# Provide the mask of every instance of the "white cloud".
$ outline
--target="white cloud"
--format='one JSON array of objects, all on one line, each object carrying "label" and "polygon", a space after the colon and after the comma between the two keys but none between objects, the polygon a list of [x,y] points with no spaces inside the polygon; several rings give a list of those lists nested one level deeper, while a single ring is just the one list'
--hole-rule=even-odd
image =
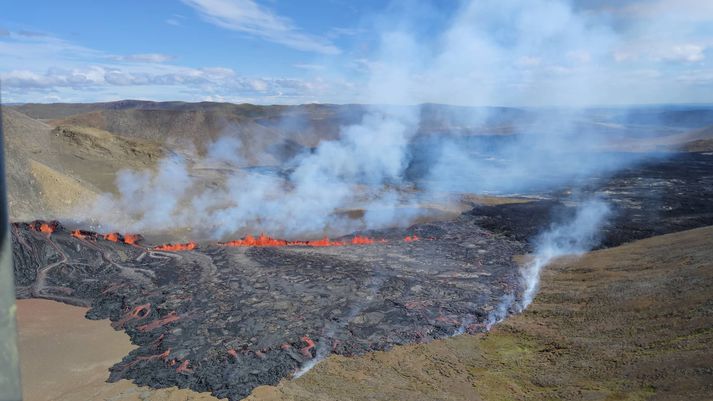
[{"label": "white cloud", "polygon": [[590,53],[586,51],[582,50],[574,50],[576,51],[571,51],[567,53],[567,57],[570,61],[581,64],[588,63],[591,61],[592,57]]},{"label": "white cloud", "polygon": [[[67,69],[53,68],[40,72],[24,69],[16,69],[0,73],[6,100],[14,102],[35,101],[40,100],[42,95],[50,93],[67,101],[73,99],[97,101],[104,100],[108,94],[113,98],[156,98],[156,93],[161,93],[161,98],[176,100],[229,99],[257,103],[300,103],[314,99],[332,98],[332,91],[347,93],[338,83],[328,83],[318,79],[312,80],[264,77],[260,78],[241,76],[231,69],[222,67],[202,68],[191,68],[169,65],[159,65],[154,68],[143,68],[144,64],[134,65],[110,65],[106,64],[80,68]],[[146,96],[139,96],[143,92]],[[97,100],[96,96],[103,96]]]},{"label": "white cloud", "polygon": [[293,67],[307,70],[311,70],[315,71],[324,70],[326,67],[323,65],[319,64],[299,63],[298,64],[294,64]]},{"label": "white cloud", "polygon": [[51,36],[22,36],[12,33],[5,37],[0,37],[0,77],[3,81],[3,100],[15,102],[52,101],[100,101],[129,98],[200,101],[204,98],[222,98],[237,101],[259,103],[299,103],[319,99],[334,99],[338,96],[347,96],[351,91],[344,90],[344,85],[338,82],[333,85],[328,84],[315,78],[308,79],[242,76],[232,69],[220,66],[195,68],[181,66],[172,63],[172,57],[161,53],[147,53],[123,55],[114,55],[101,51],[77,45],[71,42]]},{"label": "white cloud", "polygon": [[124,55],[110,56],[111,59],[118,61],[134,62],[153,63],[162,63],[173,60],[175,58],[169,55],[158,53],[144,53],[142,54],[136,54]]},{"label": "white cloud", "polygon": [[173,14],[171,17],[166,19],[165,22],[170,25],[177,26],[182,26],[182,22],[186,17],[182,15],[178,14]]},{"label": "white cloud", "polygon": [[5,89],[13,88],[36,89],[64,87],[72,87],[79,88],[93,86],[106,82],[104,77],[105,71],[98,67],[91,67],[84,70],[70,70],[52,69],[43,74],[39,74],[35,72],[27,70],[16,70],[10,71],[1,75]]},{"label": "white cloud", "polygon": [[704,60],[705,56],[704,53],[705,47],[694,44],[678,44],[680,45],[675,45],[659,50],[658,58],[663,60],[674,61],[696,62]]},{"label": "white cloud", "polygon": [[713,84],[713,69],[698,69],[700,70],[687,71],[683,73],[676,77],[676,80],[683,83],[693,85],[709,85]]},{"label": "white cloud", "polygon": [[542,61],[539,57],[525,56],[521,56],[517,61],[517,65],[527,67],[532,67],[539,66],[542,62]]},{"label": "white cloud", "polygon": [[299,50],[327,54],[339,54],[340,50],[328,40],[317,36],[304,33],[294,25],[290,19],[278,15],[258,4],[253,0],[182,0],[186,4],[195,9],[208,21],[220,27],[244,33]]}]

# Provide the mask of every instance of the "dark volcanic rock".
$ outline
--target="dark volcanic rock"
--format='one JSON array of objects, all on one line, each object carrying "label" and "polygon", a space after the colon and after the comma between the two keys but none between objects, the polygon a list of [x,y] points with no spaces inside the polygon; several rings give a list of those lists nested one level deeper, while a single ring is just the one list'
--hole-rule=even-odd
[{"label": "dark volcanic rock", "polygon": [[478,206],[468,212],[480,226],[520,241],[530,240],[553,224],[570,219],[574,214],[577,199],[595,196],[605,199],[612,207],[613,216],[604,228],[600,247],[610,247],[640,239],[709,225],[713,225],[713,154],[697,154],[685,153],[661,160],[651,162],[622,171],[612,177],[599,178],[579,189],[576,198],[555,193],[550,199],[525,203],[488,206]]},{"label": "dark volcanic rock", "polygon": [[[390,230],[379,233],[389,242],[369,245],[315,248],[303,246],[252,248],[237,248],[206,244],[191,252],[163,252],[97,238],[80,240],[58,225],[52,235],[37,230],[34,225],[16,224],[12,227],[18,297],[41,297],[79,305],[92,305],[87,317],[95,319],[109,318],[115,328],[125,330],[139,347],[112,368],[110,380],[130,379],[139,384],[160,387],[175,385],[239,400],[260,384],[273,384],[292,373],[311,360],[332,353],[350,355],[449,336],[461,330],[480,331],[490,309],[505,295],[517,291],[517,268],[511,257],[524,251],[522,244],[478,227],[469,215],[450,222],[414,226],[407,230]],[[403,237],[415,234],[422,238],[416,242],[404,242]]]}]

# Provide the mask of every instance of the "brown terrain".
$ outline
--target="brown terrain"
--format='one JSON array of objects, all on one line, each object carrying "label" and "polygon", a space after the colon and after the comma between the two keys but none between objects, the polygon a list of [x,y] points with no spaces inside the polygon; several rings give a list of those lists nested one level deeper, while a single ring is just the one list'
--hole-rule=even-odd
[{"label": "brown terrain", "polygon": [[174,388],[156,390],[138,387],[126,380],[111,384],[106,383],[109,367],[134,348],[126,334],[113,330],[107,321],[94,321],[84,318],[87,309],[47,300],[28,299],[17,301],[17,311],[23,392],[24,401],[73,401],[96,400],[131,401],[156,401],[215,400],[212,396]]},{"label": "brown terrain", "polygon": [[[295,155],[315,147],[320,141],[337,138],[340,126],[358,122],[365,112],[365,106],[349,105],[256,106],[250,104],[125,101],[84,104],[28,104],[3,108],[3,116],[10,211],[12,221],[23,221],[39,218],[60,218],[70,216],[78,209],[91,205],[98,193],[116,192],[115,179],[118,170],[152,168],[164,155],[177,154],[187,159],[193,175],[202,177],[207,186],[224,179],[225,166],[203,166],[199,159],[214,140],[224,137],[238,138],[242,144],[240,151],[241,167],[273,166],[278,167]],[[596,130],[615,138],[616,150],[680,150],[700,152],[713,150],[713,113],[707,109],[631,112],[624,118],[609,110],[596,110],[577,120],[578,129]],[[505,137],[533,123],[534,115],[526,110],[503,108],[486,108],[489,117],[473,123],[471,115],[483,114],[483,109],[425,104],[421,110],[421,136],[446,132],[458,136],[489,136]]]},{"label": "brown terrain", "polygon": [[713,226],[651,238],[587,254],[579,259],[562,259],[545,270],[540,291],[534,302],[523,314],[510,317],[487,334],[459,336],[426,344],[397,347],[390,352],[377,352],[354,358],[331,356],[299,379],[281,382],[277,387],[258,387],[247,400],[546,400],[713,400],[713,286]]}]

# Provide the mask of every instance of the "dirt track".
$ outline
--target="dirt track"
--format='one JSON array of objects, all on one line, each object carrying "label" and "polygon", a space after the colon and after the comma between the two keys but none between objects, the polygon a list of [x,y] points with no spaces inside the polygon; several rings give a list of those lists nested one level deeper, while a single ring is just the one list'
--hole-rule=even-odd
[{"label": "dirt track", "polygon": [[398,347],[389,352],[378,352],[355,358],[332,356],[299,379],[281,382],[277,387],[258,387],[249,400],[516,400],[709,400],[713,399],[713,299],[713,226],[652,238],[588,254],[578,260],[562,260],[545,270],[540,292],[531,307],[522,315],[510,317],[487,335],[463,336],[416,345]]}]

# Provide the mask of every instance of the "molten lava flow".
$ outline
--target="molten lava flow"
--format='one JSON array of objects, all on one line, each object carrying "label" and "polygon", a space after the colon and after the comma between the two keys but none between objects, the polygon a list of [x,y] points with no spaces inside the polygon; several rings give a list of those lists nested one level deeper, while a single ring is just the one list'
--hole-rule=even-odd
[{"label": "molten lava flow", "polygon": [[136,364],[141,361],[151,361],[159,359],[165,361],[167,360],[171,352],[171,348],[169,348],[160,354],[145,356],[137,356],[135,359],[124,366],[124,369],[128,369]]},{"label": "molten lava flow", "polygon": [[124,243],[132,245],[136,245],[139,241],[143,239],[141,235],[135,234],[127,234],[125,235],[124,236]]},{"label": "molten lava flow", "polygon": [[351,239],[351,244],[356,245],[365,245],[372,244],[376,242],[375,240],[367,237],[357,235]]},{"label": "molten lava flow", "polygon": [[138,330],[142,332],[150,331],[165,325],[176,321],[180,319],[180,317],[174,310],[164,317],[143,325],[137,327]]},{"label": "molten lava flow", "polygon": [[221,245],[237,247],[251,247],[255,246],[259,247],[276,246],[285,246],[289,244],[288,241],[277,239],[275,239],[264,234],[260,234],[260,236],[256,238],[251,235],[248,235],[244,238],[240,240],[235,240],[223,243]]},{"label": "molten lava flow", "polygon": [[188,373],[192,372],[192,369],[189,368],[190,362],[190,361],[186,359],[181,364],[176,370],[176,372],[181,373],[183,372]]},{"label": "molten lava flow", "polygon": [[40,226],[39,231],[40,231],[47,234],[52,234],[54,231],[54,227],[46,223],[42,223]]},{"label": "molten lava flow", "polygon": [[299,351],[306,357],[311,358],[312,358],[311,349],[315,348],[315,342],[312,340],[307,336],[303,336],[301,339],[308,345],[304,347]]},{"label": "molten lava flow", "polygon": [[103,235],[103,238],[106,240],[119,243],[119,242],[131,245],[135,245],[144,238],[140,235],[136,234],[127,234],[123,235],[115,232],[116,233],[111,233]]},{"label": "molten lava flow", "polygon": [[414,234],[413,236],[406,236],[404,239],[405,242],[413,242],[421,240],[419,239],[421,238]]},{"label": "molten lava flow", "polygon": [[[220,245],[232,247],[267,247],[290,246],[308,246],[315,247],[344,246],[348,243],[344,241],[333,241],[326,237],[320,240],[304,241],[290,241],[273,238],[262,233],[259,237],[248,235],[242,239],[220,243]],[[379,240],[357,235],[348,242],[353,245],[365,245],[377,243],[385,243],[387,240]]]},{"label": "molten lava flow", "polygon": [[197,244],[194,242],[188,242],[190,243],[176,244],[167,244],[158,246],[153,249],[163,251],[188,251],[193,250],[197,248]]},{"label": "molten lava flow", "polygon": [[77,229],[78,230],[73,230],[71,233],[72,236],[79,239],[86,239],[87,236]]},{"label": "molten lava flow", "polygon": [[121,239],[121,235],[118,233],[110,233],[105,235],[102,237],[106,240],[114,242],[119,242]]},{"label": "molten lava flow", "polygon": [[304,245],[315,247],[319,247],[340,246],[344,246],[345,244],[344,242],[340,241],[332,241],[328,239],[330,238],[324,237],[323,239],[314,241],[307,241]]},{"label": "molten lava flow", "polygon": [[58,221],[48,221],[36,220],[32,222],[27,224],[27,226],[30,230],[35,231],[41,232],[45,234],[51,235],[53,233],[59,228],[61,227]]},{"label": "molten lava flow", "polygon": [[149,315],[151,311],[151,306],[150,302],[145,304],[139,305],[134,308],[121,319],[111,325],[117,328],[123,328],[127,322],[131,320],[138,319],[143,319]]}]

